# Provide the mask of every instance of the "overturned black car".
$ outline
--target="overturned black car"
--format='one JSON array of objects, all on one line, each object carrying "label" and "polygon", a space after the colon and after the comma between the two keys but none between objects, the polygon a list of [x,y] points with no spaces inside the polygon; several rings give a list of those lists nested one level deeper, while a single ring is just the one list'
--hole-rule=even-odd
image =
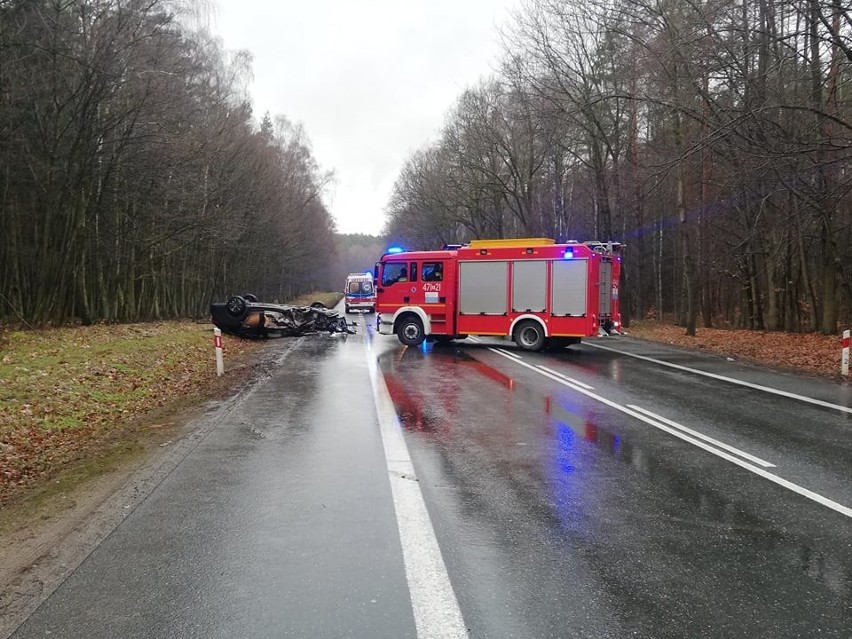
[{"label": "overturned black car", "polygon": [[262,303],[253,295],[231,296],[225,303],[211,303],[210,310],[213,324],[224,332],[239,336],[256,338],[294,336],[320,332],[337,333],[355,333],[353,326],[348,324],[345,317],[317,302],[309,306],[296,306]]}]

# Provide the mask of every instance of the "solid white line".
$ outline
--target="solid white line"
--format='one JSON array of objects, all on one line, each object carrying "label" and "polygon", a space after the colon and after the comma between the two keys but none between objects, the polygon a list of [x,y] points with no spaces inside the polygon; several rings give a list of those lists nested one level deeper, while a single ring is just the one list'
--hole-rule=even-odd
[{"label": "solid white line", "polygon": [[678,423],[668,419],[636,405],[627,405],[628,408],[642,413],[656,420],[688,433],[697,438],[742,457],[765,468],[773,468],[777,466],[743,451],[733,446],[724,443]]},{"label": "solid white line", "polygon": [[593,390],[594,387],[569,377],[559,372],[544,366],[538,365],[537,367],[547,372],[560,377],[575,384],[584,388],[588,390]]},{"label": "solid white line", "polygon": [[623,355],[696,374],[731,383],[804,402],[852,414],[852,408],[780,390],[708,372],[679,365],[664,361],[603,346],[586,341],[584,344]]},{"label": "solid white line", "polygon": [[434,531],[392,401],[383,377],[369,346],[365,343],[368,364],[401,543],[404,563],[418,639],[465,639],[469,637]]},{"label": "solid white line", "polygon": [[516,359],[523,359],[518,355],[516,354],[506,350],[497,348],[490,348],[488,349]]},{"label": "solid white line", "polygon": [[630,409],[548,373],[526,363],[507,357],[507,359],[575,390],[589,397],[694,445],[783,487],[848,517],[852,518],[852,509],[812,491],[791,482],[776,475],[696,439],[653,420],[643,414]]}]

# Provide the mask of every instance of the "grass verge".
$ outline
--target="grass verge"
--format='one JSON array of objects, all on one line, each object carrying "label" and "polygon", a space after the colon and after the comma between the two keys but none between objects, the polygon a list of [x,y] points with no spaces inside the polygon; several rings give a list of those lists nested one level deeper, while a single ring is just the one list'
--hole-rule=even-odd
[{"label": "grass verge", "polygon": [[[25,495],[50,495],[53,491],[108,470],[140,449],[143,438],[169,427],[174,414],[225,388],[228,382],[216,380],[211,325],[187,322],[159,322],[155,323],[59,328],[32,331],[0,330],[0,505]],[[261,347],[262,343],[225,336],[226,367],[230,368]]]}]

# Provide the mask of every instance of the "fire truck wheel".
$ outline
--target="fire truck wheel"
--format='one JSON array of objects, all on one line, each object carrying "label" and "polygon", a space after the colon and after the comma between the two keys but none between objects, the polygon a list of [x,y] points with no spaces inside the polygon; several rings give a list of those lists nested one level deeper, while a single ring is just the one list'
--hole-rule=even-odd
[{"label": "fire truck wheel", "polygon": [[415,315],[407,315],[402,317],[399,321],[397,329],[397,334],[400,342],[408,346],[418,346],[423,342],[425,338],[423,326],[421,320]]},{"label": "fire truck wheel", "polygon": [[519,323],[514,332],[514,339],[520,348],[527,351],[539,351],[544,347],[545,341],[545,335],[544,330],[538,322],[531,320],[526,320]]}]

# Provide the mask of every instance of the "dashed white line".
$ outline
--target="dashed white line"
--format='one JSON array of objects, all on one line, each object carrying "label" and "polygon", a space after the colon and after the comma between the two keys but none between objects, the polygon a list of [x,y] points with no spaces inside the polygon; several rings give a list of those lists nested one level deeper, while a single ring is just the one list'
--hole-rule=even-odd
[{"label": "dashed white line", "polygon": [[365,342],[368,364],[402,548],[404,563],[418,639],[465,639],[469,637],[434,531],[390,395],[369,345]]},{"label": "dashed white line", "polygon": [[536,367],[505,355],[494,349],[490,349],[511,361],[572,389],[591,398],[650,425],[717,456],[804,497],[831,509],[852,519],[852,509],[821,495],[778,476],[748,462],[655,420],[635,410],[619,404],[572,383],[556,375],[551,374]]},{"label": "dashed white line", "polygon": [[723,381],[761,391],[823,407],[852,414],[852,408],[836,404],[757,384],[676,364],[653,358],[606,347],[589,341],[583,343],[589,346],[657,364]]}]

